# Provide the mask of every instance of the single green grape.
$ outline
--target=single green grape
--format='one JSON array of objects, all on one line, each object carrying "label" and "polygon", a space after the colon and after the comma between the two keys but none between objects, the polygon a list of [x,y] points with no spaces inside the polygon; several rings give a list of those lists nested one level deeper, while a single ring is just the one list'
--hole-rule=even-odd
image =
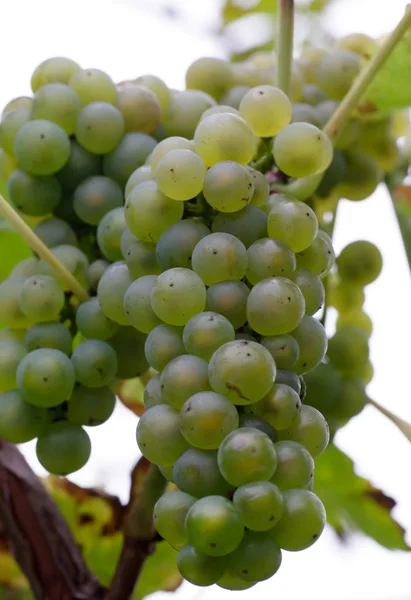
[{"label": "single green grape", "polygon": [[142,165],[135,170],[130,176],[127,182],[124,193],[125,199],[133,188],[140,183],[147,181],[153,180],[154,177],[150,165]]},{"label": "single green grape", "polygon": [[277,457],[275,447],[272,441],[265,433],[253,428],[240,428],[227,435],[221,444],[218,451],[218,462],[219,468],[224,478],[232,485],[236,487],[255,481],[266,481],[270,480],[274,473],[277,465]]},{"label": "single green grape", "polygon": [[166,403],[165,402],[162,395],[160,373],[156,373],[158,374],[153,375],[145,385],[143,398],[144,406],[146,410],[153,406]]},{"label": "single green grape", "polygon": [[18,210],[29,216],[44,216],[54,211],[60,202],[62,195],[62,190],[58,181],[54,175],[44,176],[39,177],[28,173],[20,169],[16,169],[10,176],[7,189],[10,200]]},{"label": "single green grape", "polygon": [[250,291],[247,285],[241,281],[225,281],[212,285],[207,289],[206,310],[218,313],[222,315],[229,320],[235,329],[242,327],[247,321],[246,309],[247,301]]},{"label": "single green grape", "polygon": [[71,356],[71,361],[74,368],[76,380],[86,387],[97,388],[107,385],[112,382],[116,375],[118,367],[118,359],[115,351],[107,342],[99,340],[86,340],[77,346]]},{"label": "single green grape", "polygon": [[221,475],[217,461],[217,451],[203,450],[195,448],[188,448],[176,461],[173,468],[173,477],[174,481],[180,490],[198,498],[205,497],[214,494],[221,496],[228,496],[230,492],[230,486]]},{"label": "single green grape", "polygon": [[21,280],[30,277],[39,273],[39,261],[36,257],[31,257],[23,260],[16,265],[12,270],[8,278],[9,279],[14,279]]},{"label": "single green grape", "polygon": [[329,297],[330,305],[334,306],[338,312],[340,316],[344,313],[361,310],[365,300],[365,295],[363,287],[361,285],[342,280],[337,280],[335,283],[333,279],[330,286]]},{"label": "single green grape", "polygon": [[227,213],[234,213],[244,208],[251,200],[254,192],[254,188],[251,176],[247,168],[238,162],[231,160],[222,160],[212,165],[205,175],[203,193],[208,204],[214,209],[220,212]]},{"label": "single green grape", "polygon": [[283,515],[279,523],[272,529],[271,534],[273,538],[282,549],[290,551],[298,551],[306,549],[316,542],[325,527],[326,517],[325,509],[319,498],[309,491],[297,489],[285,491],[283,495],[284,501],[284,510]]},{"label": "single green grape", "polygon": [[151,294],[151,305],[156,315],[162,320],[168,324],[180,326],[185,325],[192,316],[204,310],[206,303],[206,288],[201,278],[195,273],[188,269],[176,267],[168,270],[159,275],[153,288]]},{"label": "single green grape", "polygon": [[249,282],[254,285],[259,282],[265,279],[278,276],[289,278],[292,277],[295,270],[296,264],[295,256],[290,247],[285,242],[265,237],[253,243],[248,249],[248,267],[246,275]]},{"label": "single green grape", "polygon": [[366,153],[352,149],[345,152],[346,166],[343,180],[335,187],[335,193],[339,196],[354,201],[359,201],[368,198],[375,190],[383,177],[383,173],[377,161]]},{"label": "single green grape", "polygon": [[122,260],[123,256],[121,252],[121,238],[126,226],[124,211],[122,206],[111,210],[104,215],[97,227],[97,242],[98,246],[105,258],[112,261]]},{"label": "single green grape", "polygon": [[326,135],[318,128],[310,123],[300,122],[296,122],[286,126],[282,129],[274,139],[273,146],[273,154],[276,165],[287,175],[296,178],[309,176],[325,171],[331,162],[333,153],[332,144]]},{"label": "single green grape", "polygon": [[270,353],[274,359],[275,362],[278,369],[291,369],[299,357],[299,347],[297,341],[289,334],[284,334],[276,336],[263,337],[260,342]]},{"label": "single green grape", "polygon": [[259,401],[269,392],[275,379],[276,373],[276,366],[270,353],[261,345],[256,342],[245,340],[236,340],[227,343],[220,347],[211,357],[208,369],[210,384],[214,391],[227,397],[235,405],[247,405]]},{"label": "single green grape", "polygon": [[146,339],[145,335],[131,327],[121,327],[117,333],[109,340],[109,344],[113,347],[117,356],[118,363],[117,378],[122,379],[129,379],[141,376],[149,370],[149,365],[146,359],[144,351],[144,346]]},{"label": "single green grape", "polygon": [[0,394],[0,434],[2,439],[13,444],[18,444],[30,441],[42,434],[48,425],[47,412],[45,409],[34,406],[25,401],[21,393],[14,389]]},{"label": "single green grape", "polygon": [[47,431],[38,438],[36,449],[37,458],[43,467],[48,471],[56,475],[64,476],[74,472],[82,468],[87,462],[90,456],[91,450],[91,444],[89,436],[82,427],[64,421],[52,424]]},{"label": "single green grape", "polygon": [[17,108],[8,112],[4,115],[2,115],[0,125],[0,145],[9,157],[15,158],[15,140],[17,135],[24,125],[30,121],[31,115],[30,109],[26,108]]},{"label": "single green grape", "polygon": [[247,251],[244,245],[239,239],[232,235],[227,233],[212,233],[202,238],[195,247],[192,254],[192,268],[207,286],[210,286],[223,281],[236,280],[240,280],[245,276],[248,263]]},{"label": "single green grape", "polygon": [[121,325],[128,325],[129,323],[124,310],[124,296],[132,281],[127,265],[124,262],[120,261],[114,263],[107,268],[102,275],[97,288],[97,297],[103,312],[108,318]]},{"label": "single green grape", "polygon": [[281,441],[290,440],[297,442],[305,447],[309,452],[313,458],[321,454],[327,447],[329,440],[329,428],[327,423],[322,414],[316,409],[307,405],[302,405],[299,413],[289,428],[279,432],[279,437]]},{"label": "single green grape", "polygon": [[57,82],[67,84],[74,73],[82,68],[74,60],[64,57],[53,57],[41,62],[36,68],[31,79],[31,86],[33,93],[36,93],[38,89],[47,84]]},{"label": "single green grape", "polygon": [[36,93],[33,99],[31,119],[44,119],[57,124],[69,135],[74,134],[77,116],[81,109],[81,105],[80,100],[76,93],[67,85],[60,83],[49,83],[40,88]]},{"label": "single green grape", "polygon": [[249,205],[234,213],[218,213],[213,219],[211,228],[213,233],[220,232],[231,234],[240,240],[246,248],[258,240],[267,236],[267,216],[263,211],[250,203]]},{"label": "single green grape", "polygon": [[304,379],[306,386],[306,394],[304,399],[304,403],[317,409],[326,416],[333,415],[337,405],[342,383],[342,380],[334,366],[330,363],[321,362],[315,369],[304,375]]},{"label": "single green grape", "polygon": [[330,271],[335,261],[335,256],[331,239],[322,229],[318,234],[310,246],[301,252],[297,254],[297,269],[302,269],[310,271],[322,278],[326,276]]},{"label": "single green grape", "polygon": [[29,352],[42,348],[49,348],[59,350],[65,354],[70,356],[72,349],[72,336],[67,326],[58,322],[50,321],[52,322],[38,323],[30,327],[25,333],[24,344]]},{"label": "single green grape", "polygon": [[178,201],[185,201],[195,197],[202,191],[207,169],[202,159],[196,153],[191,150],[183,149],[177,149],[170,151],[160,159],[155,172],[156,180],[160,191],[172,199]]},{"label": "single green grape", "polygon": [[111,391],[109,387],[101,387],[95,389],[78,385],[74,390],[72,395],[68,403],[67,416],[68,421],[76,425],[97,426],[102,424],[109,419],[114,410],[116,402],[115,394]]},{"label": "single green grape", "polygon": [[161,374],[161,387],[164,400],[175,409],[180,410],[186,401],[195,394],[211,390],[208,378],[208,363],[199,357],[187,354],[183,354],[171,360],[164,368]]},{"label": "single green grape", "polygon": [[192,151],[194,146],[192,141],[184,137],[178,136],[171,136],[166,138],[157,144],[150,154],[147,159],[148,166],[152,167],[151,168],[153,178],[155,174],[160,160],[173,150],[188,150]]},{"label": "single green grape", "polygon": [[123,117],[120,111],[114,105],[104,102],[93,102],[82,108],[77,118],[75,130],[76,138],[80,145],[90,152],[98,154],[106,154],[114,150],[118,145],[122,139],[125,131],[125,126]]},{"label": "single green grape", "polygon": [[[78,243],[76,235],[72,227],[66,222],[64,220],[53,217],[44,220],[39,223],[33,228],[33,232],[45,243],[47,247],[52,248],[64,244],[69,245],[78,246]],[[32,275],[36,275],[38,273],[31,273]]]},{"label": "single green grape", "polygon": [[159,534],[171,545],[177,549],[181,549],[187,542],[187,536],[184,525],[186,516],[192,505],[196,502],[196,498],[190,495],[180,491],[171,491],[162,495],[156,503],[153,512],[153,518],[154,524]]},{"label": "single green grape", "polygon": [[247,531],[241,543],[236,549],[228,558],[228,566],[229,570],[239,577],[251,582],[267,580],[275,574],[281,566],[282,556],[280,548],[270,535],[251,531]]},{"label": "single green grape", "polygon": [[369,348],[367,335],[360,327],[352,325],[339,328],[334,335],[330,338],[328,348],[328,355],[329,359],[336,369],[344,373],[348,374],[356,369],[358,365],[367,362],[369,355]]},{"label": "single green grape", "polygon": [[285,490],[299,488],[304,488],[313,479],[314,471],[314,460],[306,448],[302,445],[296,442],[289,440],[277,442],[276,447],[278,461],[276,470],[271,480],[280,490]]},{"label": "single green grape", "polygon": [[245,413],[239,415],[239,426],[243,428],[252,428],[257,429],[261,431],[267,435],[273,442],[277,442],[278,436],[276,430],[263,419],[260,417],[253,414]]},{"label": "single green grape", "polygon": [[4,325],[17,330],[22,329],[26,329],[32,325],[32,323],[21,310],[19,300],[19,296],[25,281],[26,280],[20,277],[15,279],[5,279],[0,285],[0,322]]},{"label": "single green grape", "polygon": [[365,34],[359,33],[353,33],[345,36],[340,39],[338,43],[338,47],[353,52],[357,54],[366,60],[370,60],[375,53],[378,49],[378,45],[377,41]]},{"label": "single green grape", "polygon": [[150,298],[151,292],[157,280],[157,276],[153,275],[148,275],[139,278],[133,282],[127,290],[124,296],[124,311],[131,325],[140,331],[147,334],[153,329],[163,322],[155,314],[151,306]]},{"label": "single green grape", "polygon": [[325,291],[324,286],[320,278],[310,271],[300,269],[293,273],[291,277],[294,282],[299,288],[304,296],[306,309],[305,310],[306,315],[313,315],[323,306],[325,299]]},{"label": "single green grape", "polygon": [[338,271],[342,281],[358,285],[362,287],[371,283],[377,279],[381,272],[382,268],[382,258],[381,253],[377,247],[370,242],[363,240],[358,240],[346,246],[342,251],[337,260]]},{"label": "single green grape", "polygon": [[179,414],[171,407],[165,404],[153,406],[140,417],[137,428],[137,443],[144,456],[152,463],[167,466],[173,465],[186,449],[188,445],[180,431],[181,420]]},{"label": "single green grape", "polygon": [[292,106],[291,102],[285,93],[278,88],[270,85],[261,85],[251,89],[245,94],[240,103],[239,108],[240,115],[251,127],[255,135],[258,137],[268,138],[277,135],[284,127],[290,123],[292,112]]},{"label": "single green grape", "polygon": [[106,213],[115,208],[123,206],[123,193],[121,187],[114,181],[107,177],[99,175],[95,175],[84,180],[74,191],[73,202],[74,209],[78,217],[84,222],[91,225],[98,225]]},{"label": "single green grape", "polygon": [[136,169],[144,164],[147,158],[153,150],[157,143],[156,139],[145,133],[135,132],[126,133],[120,142],[114,150],[103,157],[103,174],[113,179],[119,183],[124,189],[128,180],[132,174]]},{"label": "single green grape", "polygon": [[342,100],[351,87],[355,79],[358,75],[361,69],[361,58],[356,54],[348,50],[337,50],[328,54],[321,63],[318,70],[318,83],[321,89],[326,93],[327,97],[338,100]]},{"label": "single green grape", "polygon": [[206,118],[211,115],[218,113],[229,113],[239,115],[239,111],[235,108],[229,105],[225,105],[219,104],[211,107],[202,113],[200,120],[202,120]]},{"label": "single green grape", "polygon": [[[246,93],[251,89],[249,85],[236,85],[226,92],[222,97],[220,101],[227,105],[228,105],[234,108],[239,112],[239,108],[242,100]],[[260,80],[257,82],[260,83]]]},{"label": "single green grape", "polygon": [[189,542],[197,551],[209,556],[224,556],[234,551],[240,544],[244,536],[244,526],[238,512],[230,501],[220,496],[210,496],[198,500],[188,511],[185,524]]},{"label": "single green grape", "polygon": [[169,325],[160,325],[151,331],[147,338],[145,345],[145,355],[151,367],[158,371],[162,371],[170,361],[181,355],[185,354],[186,350],[183,343],[182,336],[182,328]]},{"label": "single green grape", "polygon": [[111,338],[119,329],[119,325],[107,317],[104,313],[100,305],[97,297],[94,297],[80,304],[76,312],[76,325],[78,329],[84,337],[105,341]]},{"label": "single green grape", "polygon": [[301,103],[297,103],[293,105],[292,116],[291,122],[294,123],[298,122],[302,122],[309,123],[320,128],[321,124],[317,116],[317,112],[315,108],[308,104]]},{"label": "single green grape", "polygon": [[226,563],[226,557],[215,557],[207,556],[199,552],[191,545],[186,544],[180,551],[178,555],[177,564],[179,570],[184,579],[197,586],[209,586],[218,581],[224,574]]},{"label": "single green grape", "polygon": [[115,104],[117,96],[117,91],[116,86],[110,77],[104,72],[98,69],[77,69],[70,78],[68,82],[69,86],[77,93],[83,106],[96,102],[102,102]]},{"label": "single green grape", "polygon": [[161,106],[162,112],[164,113],[170,102],[172,97],[171,91],[170,90],[163,80],[156,76],[151,74],[138,76],[134,81],[134,83],[144,86],[154,92]]},{"label": "single green grape", "polygon": [[216,104],[214,99],[208,94],[199,90],[185,90],[183,91],[174,93],[168,106],[163,118],[163,123],[168,137],[171,136],[181,136],[188,139],[192,139],[203,112]]},{"label": "single green grape", "polygon": [[352,418],[361,412],[369,401],[364,382],[358,377],[343,377],[341,381],[338,398],[333,411],[331,415],[343,420]]},{"label": "single green grape", "polygon": [[235,331],[230,321],[223,316],[214,312],[209,311],[199,313],[190,319],[183,329],[183,342],[187,352],[208,361],[216,350],[225,343],[235,340]]},{"label": "single green grape", "polygon": [[169,226],[160,237],[157,243],[156,250],[157,261],[163,271],[175,267],[191,268],[192,253],[197,243],[203,238],[211,232],[206,225],[200,221],[192,219],[184,219]]},{"label": "single green grape", "polygon": [[261,172],[249,166],[248,165],[247,169],[251,177],[252,182],[254,186],[254,192],[251,201],[252,205],[259,207],[263,207],[266,202],[268,201],[270,192],[270,188],[268,180]]},{"label": "single green grape", "polygon": [[285,242],[295,252],[300,252],[306,249],[312,244],[318,233],[318,220],[313,210],[305,203],[286,197],[278,197],[274,196],[268,218],[267,224],[269,237]]},{"label": "single green grape", "polygon": [[323,359],[327,351],[328,339],[324,328],[318,320],[310,316],[304,316],[297,328],[290,333],[295,339],[299,345],[300,351],[300,356],[292,368],[299,374],[303,374],[308,372],[315,368]]},{"label": "single green grape", "polygon": [[283,500],[282,495],[277,486],[268,481],[255,481],[244,485],[238,488],[235,492],[233,498],[233,503],[239,512],[246,527],[253,531],[265,531],[272,528],[282,516],[283,508]]},{"label": "single green grape", "polygon": [[143,85],[134,84],[129,86],[119,87],[117,90],[116,106],[122,114],[124,120],[126,132],[142,132],[150,134],[155,131],[161,120],[162,114],[160,103],[155,93]]},{"label": "single green grape", "polygon": [[64,293],[55,278],[45,275],[34,275],[26,280],[21,289],[19,296],[19,302],[21,310],[31,321],[37,322],[57,320],[65,302]]},{"label": "single green grape", "polygon": [[302,389],[301,378],[293,370],[285,369],[277,369],[276,384],[282,384],[286,385],[290,387],[295,391],[296,391],[299,396],[301,396]]},{"label": "single green grape", "polygon": [[368,338],[371,337],[373,330],[373,323],[371,319],[368,314],[363,311],[353,310],[354,311],[344,313],[339,315],[337,319],[336,326],[337,330],[343,327],[350,326],[355,326],[360,328],[365,333]]},{"label": "single green grape", "polygon": [[100,174],[102,165],[101,156],[88,151],[84,148],[75,140],[70,139],[71,150],[70,155],[68,160],[64,166],[56,175],[59,182],[65,188],[69,190],[74,190],[81,182],[90,177]]},{"label": "single green grape", "polygon": [[[161,273],[161,268],[157,261],[156,254],[156,245],[152,243],[139,240],[133,236],[133,240],[123,252],[124,259],[131,275],[135,279],[147,275],[157,275]],[[120,248],[121,250],[122,240],[127,229],[126,229],[120,240]]]},{"label": "single green grape", "polygon": [[70,142],[68,137],[64,130],[54,123],[44,120],[32,120],[23,125],[17,134],[14,143],[14,150],[18,165],[22,169],[33,175],[52,175],[61,169],[67,162],[69,158],[71,149]]},{"label": "single green grape", "polygon": [[16,389],[17,385],[16,380],[16,376],[18,365],[27,353],[25,346],[19,341],[11,339],[7,340],[0,340],[0,391],[1,393]]},{"label": "single green grape", "polygon": [[298,393],[291,387],[285,384],[279,383],[275,383],[267,395],[259,402],[253,406],[253,411],[271,425],[274,429],[279,430],[286,429],[291,426],[300,411],[301,405],[301,401]]},{"label": "single green grape", "polygon": [[186,85],[187,89],[202,90],[217,100],[219,100],[222,94],[232,87],[234,80],[232,69],[230,62],[217,58],[207,57],[203,57],[198,59],[191,64],[186,73]]}]

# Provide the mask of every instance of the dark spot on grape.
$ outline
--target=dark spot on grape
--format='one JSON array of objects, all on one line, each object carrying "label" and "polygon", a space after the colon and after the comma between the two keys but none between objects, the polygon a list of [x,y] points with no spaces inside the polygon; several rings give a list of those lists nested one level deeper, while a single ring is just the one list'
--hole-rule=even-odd
[{"label": "dark spot on grape", "polygon": [[40,139],[45,139],[45,134],[40,134]]},{"label": "dark spot on grape", "polygon": [[288,302],[291,302],[291,297],[288,297]]},{"label": "dark spot on grape", "polygon": [[210,547],[213,548],[217,547],[216,546],[216,544],[212,542],[211,544],[210,542]]},{"label": "dark spot on grape", "polygon": [[246,356],[250,357],[251,355],[251,353],[246,353]]},{"label": "dark spot on grape", "polygon": [[319,534],[315,534],[311,537],[313,537],[313,539],[317,539],[318,535]]},{"label": "dark spot on grape", "polygon": [[296,404],[296,408],[298,409],[299,408],[299,404],[297,402]]},{"label": "dark spot on grape", "polygon": [[217,255],[218,253],[218,251],[217,250],[213,250],[213,255]]},{"label": "dark spot on grape", "polygon": [[103,369],[101,367],[97,367],[97,369],[96,369],[100,375],[103,373]]},{"label": "dark spot on grape", "polygon": [[307,365],[307,362],[305,362],[301,365],[304,367],[308,366]]},{"label": "dark spot on grape", "polygon": [[48,382],[48,378],[47,377],[43,377],[43,382]]},{"label": "dark spot on grape", "polygon": [[174,173],[174,169],[172,168],[170,168],[170,172],[173,173]]},{"label": "dark spot on grape", "polygon": [[310,215],[307,211],[306,216],[310,217]]},{"label": "dark spot on grape", "polygon": [[248,570],[244,569],[241,571],[245,574],[248,574]]},{"label": "dark spot on grape", "polygon": [[256,448],[254,447],[251,448],[251,453],[254,454],[257,452]]},{"label": "dark spot on grape", "polygon": [[87,129],[89,132],[92,128],[92,126],[90,125],[89,126],[88,124]]},{"label": "dark spot on grape", "polygon": [[275,520],[275,516],[271,516],[269,519],[269,521],[271,521]]},{"label": "dark spot on grape", "polygon": [[286,345],[284,345],[279,348],[281,350],[285,350],[286,349]]},{"label": "dark spot on grape", "polygon": [[174,287],[174,283],[170,283],[169,286],[170,287]]}]

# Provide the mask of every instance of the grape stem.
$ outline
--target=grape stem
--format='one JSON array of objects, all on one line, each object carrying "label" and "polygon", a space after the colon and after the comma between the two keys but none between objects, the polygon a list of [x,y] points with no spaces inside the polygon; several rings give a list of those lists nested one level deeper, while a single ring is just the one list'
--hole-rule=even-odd
[{"label": "grape stem", "polygon": [[276,84],[285,94],[290,95],[290,87],[292,66],[293,48],[294,20],[294,0],[280,0],[278,9],[277,30],[277,61]]},{"label": "grape stem", "polygon": [[339,134],[359,102],[361,98],[396,46],[401,40],[411,23],[411,5],[407,5],[404,15],[396,27],[386,39],[370,62],[363,70],[334,113],[324,127],[323,130],[334,144]]},{"label": "grape stem", "polygon": [[3,196],[0,195],[0,212],[21,237],[25,240],[34,252],[52,267],[61,280],[65,282],[67,286],[77,297],[81,301],[88,300],[89,297],[87,292],[69,270],[65,267],[42,241],[23,220],[20,216],[8,203]]},{"label": "grape stem", "polygon": [[404,420],[399,417],[384,407],[377,402],[369,398],[369,403],[387,418],[401,431],[408,441],[411,441],[411,424]]}]

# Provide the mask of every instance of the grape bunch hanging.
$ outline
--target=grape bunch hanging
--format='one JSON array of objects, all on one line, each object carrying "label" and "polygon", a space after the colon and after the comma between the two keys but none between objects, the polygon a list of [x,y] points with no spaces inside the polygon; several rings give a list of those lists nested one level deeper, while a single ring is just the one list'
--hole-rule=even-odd
[{"label": "grape bunch hanging", "polygon": [[[325,527],[325,509],[313,491],[315,458],[326,449],[330,433],[321,409],[337,429],[366,404],[365,382],[369,379],[367,319],[361,311],[364,286],[378,276],[381,258],[376,247],[346,248],[338,259],[338,274],[331,275],[331,298],[342,317],[327,353],[327,334],[317,317],[326,297],[323,282],[335,264],[332,243],[309,203],[298,200],[286,191],[270,193],[270,181],[286,183],[325,172],[316,200],[327,203],[336,194],[359,200],[378,185],[384,166],[375,145],[356,144],[367,124],[353,119],[344,130],[333,156],[332,144],[321,129],[362,67],[362,45],[347,38],[344,46],[330,53],[310,52],[294,65],[291,99],[275,86],[273,56],[261,53],[238,65],[211,58],[198,59],[187,71],[185,91],[170,90],[160,78],[150,75],[116,84],[99,69],[84,69],[67,58],[52,58],[39,65],[31,80],[34,97],[18,97],[5,106],[0,125],[0,176],[8,181],[9,202],[34,225],[34,232],[82,286],[84,294],[78,299],[63,277],[36,255],[19,263],[0,287],[0,436],[15,444],[37,439],[37,458],[48,472],[64,476],[86,465],[92,448],[86,428],[104,423],[113,414],[117,381],[146,375],[145,409],[137,428],[137,443],[144,456],[159,469],[171,485],[155,506],[154,521],[159,534],[179,551],[178,564],[182,575],[193,584],[240,590],[272,577],[281,565],[281,550],[300,551],[314,544]],[[343,310],[356,297],[355,314]]]}]

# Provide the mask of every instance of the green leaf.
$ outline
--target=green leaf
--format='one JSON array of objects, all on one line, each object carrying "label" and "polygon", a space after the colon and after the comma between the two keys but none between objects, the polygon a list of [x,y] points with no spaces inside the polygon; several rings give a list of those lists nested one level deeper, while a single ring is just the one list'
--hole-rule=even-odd
[{"label": "green leaf", "polygon": [[396,502],[381,491],[373,487],[369,481],[360,477],[355,473],[353,461],[334,445],[330,445],[326,452],[316,460],[315,481],[315,491],[323,502],[327,512],[327,520],[341,538],[346,538],[350,532],[361,532],[383,546],[389,549],[410,550],[404,539],[404,529],[391,517],[391,512]]},{"label": "green leaf", "polygon": [[133,596],[134,600],[139,600],[144,597],[159,590],[168,591],[173,591],[177,589],[182,582],[182,577],[179,572],[177,566],[177,558],[178,552],[171,547],[167,542],[161,542],[156,544],[155,552],[146,560],[144,565]]},{"label": "green leaf", "polygon": [[[222,15],[223,24],[226,25],[245,16],[258,13],[266,13],[274,17],[278,8],[278,0],[255,0],[254,2],[241,0],[226,0],[223,8]],[[306,0],[296,1],[296,11],[303,14],[312,13],[320,13],[334,0],[312,0],[308,2]]]}]

